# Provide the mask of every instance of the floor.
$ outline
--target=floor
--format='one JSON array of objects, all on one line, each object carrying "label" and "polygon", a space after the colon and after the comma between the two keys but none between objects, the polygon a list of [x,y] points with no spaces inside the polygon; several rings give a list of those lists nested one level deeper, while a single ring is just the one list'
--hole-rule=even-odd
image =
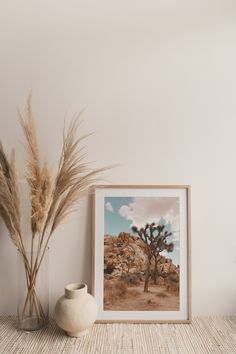
[{"label": "floor", "polygon": [[68,337],[58,328],[53,320],[50,323],[49,327],[41,331],[30,333],[17,331],[15,327],[16,325],[14,318],[6,317],[0,318],[0,354],[7,354],[13,353],[18,354],[56,354],[65,353],[88,354],[136,354],[179,353],[184,354],[199,353],[218,353],[231,354],[236,353],[236,317],[210,317],[194,318],[192,324],[111,324],[98,324],[94,325],[86,336],[81,339],[72,338]]}]

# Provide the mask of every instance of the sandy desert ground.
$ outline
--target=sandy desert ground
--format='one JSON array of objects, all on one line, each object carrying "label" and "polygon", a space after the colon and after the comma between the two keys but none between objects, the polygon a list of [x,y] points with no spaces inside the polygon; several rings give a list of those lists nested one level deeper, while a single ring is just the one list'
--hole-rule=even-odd
[{"label": "sandy desert ground", "polygon": [[105,280],[104,295],[104,310],[121,311],[179,311],[179,291],[168,291],[165,285],[157,285],[149,284],[149,292],[145,293],[143,290],[144,283],[142,282],[138,285],[128,287],[125,283],[118,280]]}]

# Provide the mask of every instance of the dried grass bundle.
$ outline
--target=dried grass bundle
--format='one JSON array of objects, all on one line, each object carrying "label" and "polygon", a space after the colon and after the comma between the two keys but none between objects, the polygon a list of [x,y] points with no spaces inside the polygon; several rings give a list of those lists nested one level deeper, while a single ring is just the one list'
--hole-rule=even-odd
[{"label": "dried grass bundle", "polygon": [[[29,302],[32,311],[36,311],[37,315],[43,316],[41,307],[38,298],[35,293],[35,286],[36,278],[45,254],[50,239],[54,231],[62,222],[66,216],[76,209],[76,203],[84,191],[97,180],[97,176],[109,168],[103,168],[91,170],[88,163],[84,162],[84,146],[81,146],[81,142],[88,136],[78,137],[77,134],[79,123],[79,116],[71,122],[67,131],[64,131],[62,152],[59,161],[58,170],[55,177],[46,162],[41,166],[36,131],[32,110],[31,95],[29,95],[27,102],[27,109],[24,116],[19,112],[20,123],[24,133],[25,139],[25,146],[27,154],[27,172],[25,177],[29,186],[31,207],[31,228],[32,232],[31,243],[31,255],[30,259],[27,258],[24,244],[21,232],[21,220],[20,207],[19,184],[17,177],[15,163],[15,153],[13,149],[10,161],[8,159],[0,143],[0,214],[9,232],[11,239],[20,252],[24,261],[28,291],[24,309],[24,313]],[[37,251],[34,259],[35,246]]]},{"label": "dried grass bundle", "polygon": [[1,142],[0,144],[0,214],[4,221],[9,232],[11,238],[14,244],[19,248],[21,247],[20,234],[20,204],[18,183],[17,180],[15,166],[14,150],[13,149],[11,163],[8,160],[4,151]]}]

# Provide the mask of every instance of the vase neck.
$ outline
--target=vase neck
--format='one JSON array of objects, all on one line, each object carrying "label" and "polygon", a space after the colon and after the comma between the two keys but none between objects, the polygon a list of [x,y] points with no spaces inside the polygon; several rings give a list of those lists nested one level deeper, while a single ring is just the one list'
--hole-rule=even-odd
[{"label": "vase neck", "polygon": [[77,298],[78,298],[87,294],[87,285],[83,283],[74,283],[67,285],[65,288],[65,294],[66,298],[72,299]]}]

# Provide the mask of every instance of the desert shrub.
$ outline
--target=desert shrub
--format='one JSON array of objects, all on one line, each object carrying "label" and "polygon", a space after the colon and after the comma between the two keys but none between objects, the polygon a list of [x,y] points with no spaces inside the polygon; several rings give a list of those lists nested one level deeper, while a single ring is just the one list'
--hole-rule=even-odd
[{"label": "desert shrub", "polygon": [[169,278],[168,276],[168,280],[174,282],[178,282],[179,280],[179,275],[176,273],[170,273]]},{"label": "desert shrub", "polygon": [[170,291],[178,291],[179,289],[179,275],[175,273],[170,273],[168,277],[167,284],[167,290]]},{"label": "desert shrub", "polygon": [[156,296],[162,298],[168,297],[166,296],[168,295],[164,292],[159,292],[161,293],[157,293]]},{"label": "desert shrub", "polygon": [[117,302],[116,301],[119,299],[125,296],[126,295],[127,287],[126,283],[123,281],[105,281],[104,301],[105,304]]},{"label": "desert shrub", "polygon": [[159,278],[160,276],[165,279],[166,278],[170,277],[169,276],[169,273],[163,272],[159,272],[158,274]]},{"label": "desert shrub", "polygon": [[157,284],[160,285],[164,285],[166,281],[162,276],[159,276],[158,279]]},{"label": "desert shrub", "polygon": [[123,296],[125,295],[127,290],[127,286],[125,282],[124,281],[121,281],[117,282],[115,286],[116,290],[119,295],[119,296]]},{"label": "desert shrub", "polygon": [[139,273],[125,273],[121,275],[120,279],[124,282],[129,286],[135,285],[139,285],[141,281],[141,274]]}]

